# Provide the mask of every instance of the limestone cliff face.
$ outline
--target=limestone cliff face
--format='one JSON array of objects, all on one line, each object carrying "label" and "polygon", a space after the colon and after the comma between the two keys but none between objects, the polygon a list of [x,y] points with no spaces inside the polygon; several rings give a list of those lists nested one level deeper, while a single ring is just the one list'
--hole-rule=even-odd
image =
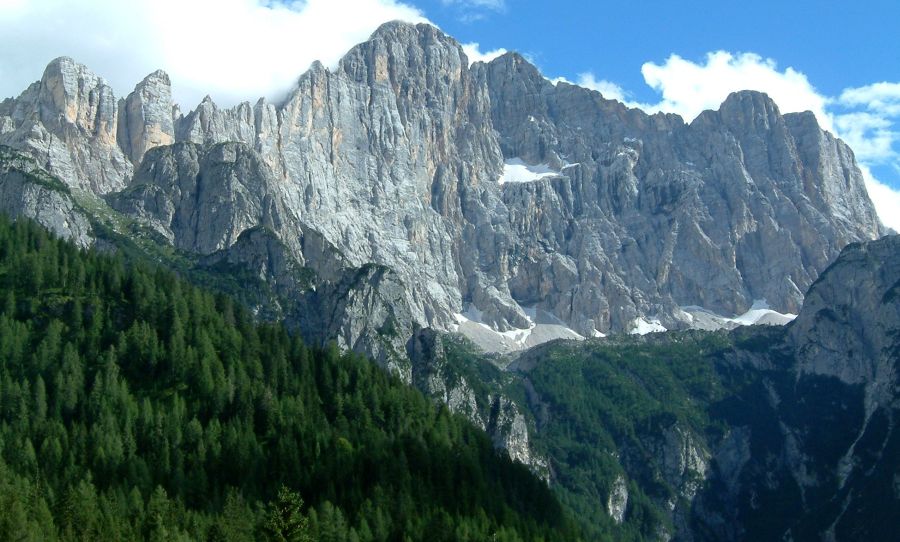
[{"label": "limestone cliff face", "polygon": [[[315,63],[281,104],[259,101],[221,110],[209,98],[184,116],[172,104],[169,79],[162,71],[149,75],[118,103],[106,83],[65,57],[52,62],[41,81],[0,106],[0,142],[27,152],[72,187],[106,195],[116,208],[151,225],[179,248],[204,254],[230,248],[242,232],[259,225],[274,231],[296,262],[304,263],[303,232],[316,231],[351,269],[372,265],[387,267],[409,317],[402,328],[429,327],[450,332],[457,327],[454,314],[475,308],[483,323],[500,331],[533,326],[526,310],[539,309],[585,336],[632,330],[637,318],[656,318],[669,329],[692,325],[682,306],[701,306],[725,315],[742,313],[760,298],[781,312],[798,312],[804,291],[847,243],[875,238],[883,233],[849,148],[819,127],[811,114],[781,114],[769,97],[752,91],[733,94],[718,111],[707,111],[688,125],[675,115],[648,115],[574,85],[552,84],[521,57],[512,53],[472,68],[458,43],[431,26],[388,23],[346,54],[334,71]],[[543,174],[525,182],[500,182],[511,163],[543,168]],[[347,329],[366,330],[362,322],[346,322]],[[352,310],[348,318],[366,318]]]},{"label": "limestone cliff face", "polygon": [[17,99],[4,101],[0,108],[0,143],[25,152],[31,156],[43,167],[73,188],[99,193],[104,193],[124,188],[131,177],[133,166],[117,143],[118,110],[113,91],[104,80],[71,59],[62,56],[48,65],[41,80],[28,87]]},{"label": "limestone cliff face", "polygon": [[178,248],[205,255],[228,247],[235,243],[241,233],[258,225],[263,225],[274,229],[280,222],[282,214],[273,198],[274,181],[271,173],[255,152],[240,143],[223,143],[206,148],[192,143],[180,143],[174,145],[157,147],[148,152],[127,190],[110,196],[109,201],[114,208],[128,215],[143,219]]},{"label": "limestone cliff face", "polygon": [[484,295],[492,306],[512,306],[501,276],[483,271],[485,265],[462,247],[491,241],[498,236],[485,216],[485,208],[497,198],[493,180],[499,175],[500,152],[492,145],[485,89],[476,88],[460,46],[432,27],[392,24],[382,27],[371,40],[351,50],[334,73],[314,64],[281,109],[280,142],[286,182],[283,195],[288,207],[301,209],[305,221],[314,225],[356,265],[370,262],[391,267],[410,289],[413,314],[419,324],[447,329],[453,323],[452,313],[460,311],[463,298]]},{"label": "limestone cliff face", "polygon": [[89,247],[93,241],[93,234],[88,217],[74,201],[68,188],[57,179],[49,175],[33,160],[4,146],[0,146],[0,211],[12,218],[24,217],[34,220],[59,237],[69,240],[81,247]]},{"label": "limestone cliff face", "polygon": [[[781,312],[797,312],[805,290],[847,242],[874,238],[883,233],[849,148],[819,127],[811,113],[783,115],[767,96],[752,91],[731,94],[718,111],[706,111],[689,125],[676,115],[648,115],[604,98],[598,93],[563,83],[552,85],[519,55],[509,54],[474,69],[490,90],[494,123],[505,158],[517,157],[530,164],[547,164],[560,175],[535,181],[543,187],[504,186],[502,197],[513,215],[519,246],[511,258],[511,291],[518,299],[539,291],[532,301],[563,317],[580,332],[622,330],[638,315],[656,314],[668,328],[680,326],[677,306],[700,305],[721,313],[743,313],[755,299],[765,299]],[[556,279],[560,258],[578,273],[560,273],[557,288],[542,284],[550,276]]]},{"label": "limestone cliff face", "polygon": [[172,144],[175,140],[175,132],[170,80],[165,72],[159,70],[147,76],[119,106],[120,116],[118,127],[119,145],[135,165],[140,163],[146,151],[155,147]]}]

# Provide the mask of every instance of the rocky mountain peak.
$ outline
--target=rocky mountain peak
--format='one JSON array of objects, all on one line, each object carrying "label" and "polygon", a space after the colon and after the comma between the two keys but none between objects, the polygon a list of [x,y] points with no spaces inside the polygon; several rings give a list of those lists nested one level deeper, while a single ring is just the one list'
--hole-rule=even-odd
[{"label": "rocky mountain peak", "polygon": [[429,43],[433,45],[438,44],[455,49],[461,48],[456,40],[431,24],[425,23],[413,23],[397,20],[382,23],[370,36],[369,41],[381,41],[394,44],[401,48],[411,46],[417,43]]},{"label": "rocky mountain peak", "polygon": [[719,114],[726,126],[739,126],[745,130],[749,127],[760,129],[767,129],[776,124],[782,116],[776,103],[765,92],[747,90],[730,93],[719,108]]},{"label": "rocky mountain peak", "polygon": [[521,78],[527,81],[537,81],[545,79],[538,69],[523,56],[519,53],[514,51],[509,51],[491,60],[487,64],[492,70],[509,73],[515,73]]},{"label": "rocky mountain peak", "polygon": [[61,131],[66,123],[84,132],[89,137],[97,137],[107,142],[114,138],[116,122],[116,109],[113,91],[103,78],[96,75],[85,66],[68,57],[59,57],[50,62],[44,72],[40,82],[39,105],[39,115],[42,122]]},{"label": "rocky mountain peak", "polygon": [[118,108],[114,94],[110,86],[86,67],[67,57],[60,57],[49,63],[40,81],[29,86],[17,99],[5,101],[0,116],[0,142],[33,157],[41,167],[58,177],[71,187],[101,193],[123,188],[132,171],[132,165],[117,144]]},{"label": "rocky mountain peak", "polygon": [[159,146],[175,143],[175,131],[173,115],[173,103],[169,76],[163,70],[157,70],[144,78],[120,104],[121,109],[118,136],[120,145],[134,164],[139,164],[147,150]]},{"label": "rocky mountain peak", "polygon": [[[340,61],[340,69],[355,81],[373,84],[388,83],[398,92],[404,92],[407,97],[426,96],[430,90],[443,88],[447,82],[456,81],[468,74],[466,58],[460,44],[430,24],[412,24],[396,21],[382,24],[372,35],[369,40],[351,49]],[[427,85],[421,88],[411,83],[415,82]],[[441,105],[435,100],[431,105]]]}]

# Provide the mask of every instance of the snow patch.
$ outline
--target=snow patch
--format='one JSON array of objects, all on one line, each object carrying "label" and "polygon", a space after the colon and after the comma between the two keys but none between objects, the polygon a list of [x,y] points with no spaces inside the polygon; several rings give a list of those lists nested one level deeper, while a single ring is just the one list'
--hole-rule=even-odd
[{"label": "snow patch", "polygon": [[736,317],[730,320],[741,325],[755,325],[763,323],[768,323],[776,321],[783,321],[783,325],[795,319],[798,315],[790,313],[782,313],[772,310],[765,299],[755,300],[749,310],[743,314]]},{"label": "snow patch", "polygon": [[662,325],[658,319],[654,318],[646,319],[642,317],[637,317],[632,323],[633,328],[629,332],[629,334],[636,335],[645,335],[649,333],[660,332],[664,332],[668,330]]},{"label": "snow patch", "polygon": [[750,309],[743,314],[730,317],[722,316],[702,307],[696,306],[690,306],[680,307],[686,320],[692,328],[715,330],[723,328],[732,329],[739,326],[758,325],[786,325],[795,319],[798,315],[791,313],[782,313],[772,310],[765,299],[754,300]]},{"label": "snow patch", "polygon": [[529,328],[520,328],[503,331],[499,331],[484,321],[483,312],[477,309],[474,305],[470,304],[463,313],[454,314],[457,324],[454,330],[462,334],[474,342],[487,352],[496,352],[503,353],[521,350],[555,339],[584,340],[582,336],[567,326],[560,320],[551,314],[533,307],[521,307],[529,322]]},{"label": "snow patch", "polygon": [[516,157],[505,161],[503,172],[498,182],[502,185],[508,183],[518,183],[533,182],[545,177],[560,175],[558,171],[554,170],[547,164],[528,165],[520,158]]}]

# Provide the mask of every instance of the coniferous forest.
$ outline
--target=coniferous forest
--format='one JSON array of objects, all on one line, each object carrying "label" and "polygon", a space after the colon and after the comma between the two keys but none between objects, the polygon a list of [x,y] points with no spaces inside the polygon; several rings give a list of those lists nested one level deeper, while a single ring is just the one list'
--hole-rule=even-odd
[{"label": "coniferous forest", "polygon": [[579,537],[551,491],[525,468],[496,453],[485,433],[356,355],[309,347],[282,326],[257,324],[250,313],[227,298],[197,289],[167,270],[114,255],[77,249],[28,221],[0,218],[0,540],[360,540],[573,540]]}]

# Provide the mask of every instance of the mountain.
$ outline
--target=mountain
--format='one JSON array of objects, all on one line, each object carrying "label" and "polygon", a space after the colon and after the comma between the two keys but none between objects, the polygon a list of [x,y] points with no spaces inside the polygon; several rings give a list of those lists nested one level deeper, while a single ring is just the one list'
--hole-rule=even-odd
[{"label": "mountain", "polygon": [[[245,103],[223,111],[208,98],[185,116],[172,102],[169,78],[161,71],[147,76],[125,99],[116,100],[106,82],[69,58],[53,60],[41,80],[0,106],[0,143],[27,153],[73,189],[104,197],[115,209],[155,230],[177,248],[203,255],[232,250],[243,232],[258,226],[271,230],[284,246],[284,258],[317,272],[313,284],[345,283],[367,264],[384,266],[391,279],[358,286],[359,304],[339,310],[326,329],[345,347],[364,352],[410,377],[405,348],[416,327],[465,332],[490,350],[514,350],[553,337],[590,337],[613,332],[691,328],[700,313],[741,314],[761,300],[780,313],[797,313],[805,290],[846,244],[883,235],[850,148],[820,127],[810,113],[782,115],[767,95],[741,91],[688,124],[675,115],[649,115],[572,84],[550,82],[516,53],[471,66],[458,43],[431,26],[388,23],[345,55],[333,71],[315,63],[282,103]],[[372,338],[384,326],[397,329],[397,338]],[[315,248],[305,247],[308,235],[316,237]]]},{"label": "mountain", "polygon": [[[40,80],[0,107],[0,210],[35,219],[59,235],[137,261],[153,260],[192,281],[234,296],[260,320],[281,320],[311,343],[362,353],[488,433],[493,444],[546,480],[592,536],[631,539],[879,538],[874,528],[896,510],[893,419],[896,408],[896,242],[879,223],[851,150],[807,113],[783,114],[766,94],[740,91],[689,123],[674,115],[650,115],[574,85],[550,82],[515,52],[471,65],[457,42],[429,25],[387,23],[332,68],[313,64],[283,101],[247,103],[223,110],[208,98],[185,115],[174,103],[167,74],[155,71],[118,101],[104,80],[69,58],[53,60]],[[789,325],[732,329],[748,323],[784,323]]]}]

